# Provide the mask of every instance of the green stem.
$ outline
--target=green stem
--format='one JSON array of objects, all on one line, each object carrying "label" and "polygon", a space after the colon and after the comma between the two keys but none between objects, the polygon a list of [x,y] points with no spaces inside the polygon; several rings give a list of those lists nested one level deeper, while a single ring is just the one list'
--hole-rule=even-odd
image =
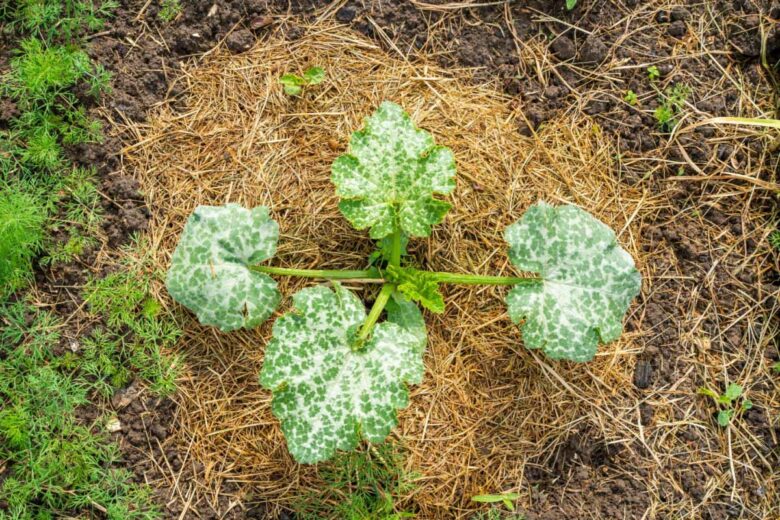
[{"label": "green stem", "polygon": [[[361,343],[365,342],[369,337],[375,325],[396,287],[395,284],[385,283],[382,288],[359,332],[358,338]],[[389,264],[395,266],[400,267],[401,250],[401,230],[397,228],[393,234]]]},{"label": "green stem", "polygon": [[[261,265],[253,265],[248,267],[257,272],[274,275],[329,279],[334,280],[360,280],[371,283],[383,283],[384,279],[379,271],[373,270],[318,270],[276,267]],[[443,272],[429,272],[436,281],[442,283],[473,285],[513,285],[538,283],[539,277],[510,277],[466,274]],[[391,256],[391,263],[400,264],[400,238],[397,243],[398,253],[396,257]],[[392,253],[396,251],[396,243],[394,238]]]},{"label": "green stem", "polygon": [[391,256],[388,264],[400,267],[401,252],[401,247],[402,235],[401,231],[396,231],[392,236],[393,241],[391,247]]},{"label": "green stem", "polygon": [[253,265],[248,267],[254,271],[267,274],[314,278],[318,278],[338,280],[361,280],[383,282],[382,276],[377,270],[320,270],[274,267],[262,265]]},{"label": "green stem", "polygon": [[359,332],[358,337],[361,342],[366,341],[369,337],[374,326],[378,320],[391,295],[395,290],[395,285],[387,283],[382,286],[382,288]]},{"label": "green stem", "polygon": [[474,285],[509,285],[534,284],[538,283],[541,279],[537,277],[511,277],[480,275],[474,275],[443,272],[431,272],[432,277],[436,282],[444,283]]}]

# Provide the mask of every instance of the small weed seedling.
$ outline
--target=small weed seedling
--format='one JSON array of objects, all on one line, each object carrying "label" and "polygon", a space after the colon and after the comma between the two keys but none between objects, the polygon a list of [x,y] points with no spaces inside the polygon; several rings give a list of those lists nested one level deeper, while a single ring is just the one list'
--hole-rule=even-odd
[{"label": "small weed seedling", "polygon": [[520,497],[517,493],[502,493],[500,494],[489,494],[473,496],[471,500],[480,503],[490,503],[488,504],[502,503],[508,510],[513,511],[515,510],[514,502]]},{"label": "small weed seedling", "polygon": [[389,441],[381,444],[372,445],[350,452],[339,454],[332,460],[318,468],[318,475],[324,482],[324,487],[312,493],[304,495],[298,504],[293,506],[296,517],[301,520],[398,520],[417,516],[408,511],[400,511],[396,501],[398,497],[409,494],[415,487],[414,481],[419,475],[404,469],[405,451],[398,444]]},{"label": "small weed seedling", "polygon": [[653,82],[657,81],[660,77],[660,71],[657,66],[654,66],[654,65],[647,68],[647,72],[648,78],[651,82]]},{"label": "small weed seedling", "polygon": [[[522,277],[424,271],[403,264],[404,244],[414,237],[428,237],[432,226],[441,222],[451,206],[433,195],[451,193],[455,187],[455,160],[451,149],[435,145],[430,134],[417,128],[399,105],[385,101],[351,139],[349,153],[336,158],[331,169],[341,212],[357,230],[369,229],[370,238],[379,241],[379,255],[369,269],[340,271],[287,268],[262,264],[274,255],[280,229],[265,206],[249,210],[236,204],[198,207],[189,218],[172,257],[166,283],[171,297],[195,312],[202,324],[216,326],[224,331],[256,327],[271,316],[281,299],[273,274],[333,280],[332,288],[325,285],[305,288],[292,297],[294,309],[275,321],[260,377],[263,386],[274,393],[272,410],[281,423],[291,454],[300,462],[313,463],[331,458],[336,451],[356,448],[361,438],[374,443],[382,442],[396,424],[396,410],[409,404],[407,384],[420,384],[424,373],[423,358],[427,334],[423,316],[415,302],[435,313],[443,312],[445,303],[438,286],[444,283],[513,286],[507,296],[508,315],[521,326],[526,348],[543,350],[550,358],[584,362],[594,358],[599,342],[615,341],[622,333],[622,319],[632,299],[639,293],[641,278],[630,255],[618,245],[615,233],[606,225],[575,205],[554,206],[542,202],[532,205],[520,219],[505,230],[509,260],[519,271],[536,273]],[[382,286],[368,314],[360,298],[335,280],[382,282]],[[386,321],[378,323],[385,310]]]},{"label": "small weed seedling", "polygon": [[566,0],[566,9],[569,10],[573,10],[576,5],[578,0]]},{"label": "small weed seedling", "polygon": [[632,106],[636,106],[638,103],[638,97],[636,93],[632,90],[628,90],[625,95],[624,97],[624,101],[628,103],[628,104]]},{"label": "small weed seedling", "polygon": [[658,123],[660,130],[667,132],[671,132],[677,124],[679,115],[681,114],[687,99],[690,94],[690,88],[682,84],[675,84],[672,88],[668,88],[660,99],[661,103],[655,111],[654,116]]},{"label": "small weed seedling", "polygon": [[780,230],[776,230],[771,232],[768,238],[769,243],[776,251],[780,252]]},{"label": "small weed seedling", "polygon": [[711,397],[720,409],[717,416],[717,422],[722,427],[726,427],[731,421],[733,417],[738,410],[743,412],[752,408],[752,401],[743,398],[740,406],[737,406],[736,402],[742,395],[743,389],[739,384],[729,383],[724,393],[719,395],[717,392],[705,387],[701,387],[697,390],[699,394]]},{"label": "small weed seedling", "polygon": [[283,86],[285,94],[292,96],[296,96],[300,95],[305,87],[322,83],[325,78],[325,70],[321,67],[309,67],[304,73],[302,77],[296,74],[285,74],[278,80]]},{"label": "small weed seedling", "polygon": [[181,12],[182,8],[180,0],[162,0],[160,5],[160,9],[158,12],[158,19],[164,23],[168,23],[175,19]]}]

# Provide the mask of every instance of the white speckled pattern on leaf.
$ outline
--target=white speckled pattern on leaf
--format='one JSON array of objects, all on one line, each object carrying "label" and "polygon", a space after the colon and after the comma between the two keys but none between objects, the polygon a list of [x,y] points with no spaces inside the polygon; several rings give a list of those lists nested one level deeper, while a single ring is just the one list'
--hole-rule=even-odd
[{"label": "white speckled pattern on leaf", "polygon": [[262,205],[249,210],[237,204],[228,204],[224,206],[199,206],[189,218],[172,257],[166,280],[168,291],[174,299],[194,312],[202,324],[216,326],[223,331],[255,327],[267,319],[277,307],[280,297],[275,281],[267,275],[250,270],[247,266],[271,258],[275,252],[279,233],[277,223],[271,219],[267,208]]},{"label": "white speckled pattern on leaf", "polygon": [[435,146],[432,136],[427,132],[418,129],[399,105],[386,101],[381,104],[374,114],[366,119],[365,128],[352,134],[349,153],[339,157],[332,163],[332,180],[341,199],[340,210],[356,229],[370,228],[371,238],[380,239],[391,234],[397,222],[403,231],[412,236],[429,236],[431,226],[440,222],[451,206],[446,202],[434,198],[433,194],[448,194],[454,189],[455,161],[450,148]]},{"label": "white speckled pattern on leaf", "polygon": [[605,343],[617,339],[622,331],[622,320],[632,299],[640,292],[641,278],[630,255],[618,245],[615,234],[610,228],[582,209],[569,205],[555,207],[541,201],[530,207],[520,220],[506,229],[505,238],[510,245],[509,258],[518,269],[538,273],[543,280],[537,284],[517,285],[508,293],[507,300],[509,315],[515,323],[525,320],[522,326],[523,339],[527,348],[543,349],[550,358],[583,361],[591,360],[596,352],[599,340]]},{"label": "white speckled pattern on leaf", "polygon": [[[323,285],[304,289],[293,296],[294,310],[275,321],[272,340],[268,345],[260,378],[262,385],[274,393],[272,408],[274,414],[281,422],[290,453],[300,463],[314,463],[328,459],[338,450],[348,450],[357,446],[361,436],[371,442],[381,442],[397,423],[396,410],[408,405],[408,391],[405,383],[418,384],[424,374],[420,332],[412,331],[397,323],[386,322],[375,325],[372,336],[359,352],[351,349],[351,339],[366,317],[364,305],[353,293],[335,284],[335,291]],[[403,323],[415,323],[413,310],[403,306],[402,316],[395,309],[396,317]]]}]

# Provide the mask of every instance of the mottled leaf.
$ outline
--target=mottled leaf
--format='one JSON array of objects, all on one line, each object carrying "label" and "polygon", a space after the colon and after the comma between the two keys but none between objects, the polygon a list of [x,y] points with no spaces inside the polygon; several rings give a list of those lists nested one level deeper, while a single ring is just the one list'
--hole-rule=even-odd
[{"label": "mottled leaf", "polygon": [[399,105],[384,101],[373,115],[366,119],[365,128],[352,134],[349,153],[336,158],[332,166],[332,180],[341,199],[340,208],[347,219],[358,229],[370,228],[371,238],[380,239],[391,234],[397,226],[410,236],[428,236],[432,225],[440,222],[450,207],[449,203],[434,198],[433,194],[448,194],[454,189],[455,163],[453,154],[448,148],[434,145],[433,137],[427,132],[418,129]]},{"label": "mottled leaf", "polygon": [[509,258],[518,269],[538,273],[541,283],[516,285],[507,296],[509,316],[516,322],[524,321],[522,328],[524,342],[527,348],[542,349],[550,358],[588,361],[594,357],[599,340],[606,343],[617,339],[622,331],[622,320],[632,299],[639,293],[641,278],[630,255],[618,245],[615,234],[610,228],[583,210],[571,205],[557,207],[541,202],[530,208],[519,221],[507,228],[505,237],[510,246]]},{"label": "mottled leaf", "polygon": [[194,312],[202,324],[216,326],[224,331],[255,327],[267,319],[277,307],[280,298],[275,281],[267,275],[249,270],[249,265],[256,264],[273,256],[278,238],[278,225],[270,217],[267,208],[262,206],[249,210],[237,204],[228,204],[224,206],[199,206],[188,219],[178,245],[173,254],[166,281],[168,291],[174,299]]},{"label": "mottled leaf", "polygon": [[423,316],[417,305],[398,292],[394,292],[385,307],[387,315],[387,321],[396,324],[413,333],[418,341],[418,346],[421,352],[424,351],[427,341],[427,330]]},{"label": "mottled leaf", "polygon": [[[336,284],[334,290],[321,286],[304,289],[293,296],[294,310],[277,320],[273,329],[273,338],[268,345],[260,378],[262,385],[274,393],[272,411],[281,422],[290,453],[298,462],[315,463],[329,458],[338,450],[347,450],[356,447],[361,437],[371,442],[381,442],[396,424],[396,410],[409,404],[406,383],[417,384],[422,380],[423,368],[419,332],[398,323],[385,322],[377,324],[370,339],[358,350],[354,349],[356,332],[366,317],[365,307],[356,295]],[[401,323],[406,323],[411,310],[407,306],[394,315]]]}]

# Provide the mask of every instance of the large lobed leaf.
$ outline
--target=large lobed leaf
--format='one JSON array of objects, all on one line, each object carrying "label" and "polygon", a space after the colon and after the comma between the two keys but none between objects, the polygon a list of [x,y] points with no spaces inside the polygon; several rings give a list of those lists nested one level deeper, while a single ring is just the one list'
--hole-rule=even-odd
[{"label": "large lobed leaf", "polygon": [[453,154],[448,148],[434,145],[433,137],[427,132],[418,129],[399,105],[386,101],[381,104],[374,114],[366,119],[365,128],[352,134],[349,153],[338,157],[332,165],[332,180],[342,200],[339,207],[347,219],[358,229],[370,228],[371,238],[380,239],[391,234],[397,225],[410,236],[429,236],[431,225],[439,223],[451,206],[446,202],[434,198],[433,194],[448,194],[454,189],[455,163]]},{"label": "large lobed leaf", "polygon": [[528,348],[541,349],[551,358],[587,361],[594,357],[599,340],[606,343],[617,339],[622,331],[622,319],[630,303],[640,290],[641,278],[630,255],[618,245],[614,232],[607,226],[583,210],[571,205],[557,207],[541,202],[532,206],[519,221],[507,228],[504,239],[510,244],[509,256],[512,263],[519,269],[540,274],[541,283],[516,285],[507,296],[509,316],[516,322],[525,321],[522,327],[524,343]]},{"label": "large lobed leaf", "polygon": [[166,283],[169,292],[174,299],[194,312],[202,324],[216,326],[223,331],[255,327],[267,319],[277,307],[280,297],[275,281],[267,275],[250,270],[248,266],[270,258],[275,253],[278,236],[278,225],[270,218],[267,207],[259,206],[251,210],[234,203],[223,206],[199,206],[189,218],[173,256],[168,272]]},{"label": "large lobed leaf", "polygon": [[422,319],[415,305],[396,296],[387,311],[394,321],[377,324],[370,339],[358,350],[353,349],[355,333],[366,317],[364,305],[356,295],[336,284],[334,290],[321,286],[303,289],[293,296],[294,310],[276,321],[273,330],[273,338],[268,345],[260,378],[262,385],[274,392],[272,411],[281,422],[290,452],[298,462],[313,463],[331,458],[335,451],[353,449],[362,437],[372,442],[381,442],[396,424],[396,410],[408,405],[408,391],[405,383],[420,383],[424,371],[422,357],[425,341],[425,332],[419,328]]}]

